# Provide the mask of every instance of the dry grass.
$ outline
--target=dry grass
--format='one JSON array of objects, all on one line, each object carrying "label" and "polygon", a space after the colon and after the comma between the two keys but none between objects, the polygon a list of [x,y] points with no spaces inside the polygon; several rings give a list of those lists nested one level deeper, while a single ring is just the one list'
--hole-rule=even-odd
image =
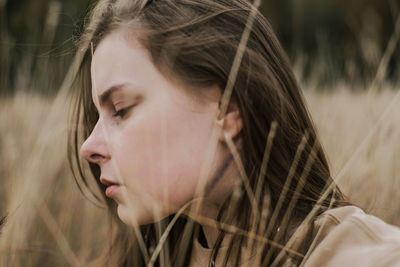
[{"label": "dry grass", "polygon": [[[99,253],[108,240],[105,209],[98,208],[82,196],[75,183],[67,164],[66,138],[68,134],[65,99],[52,100],[19,92],[14,98],[0,99],[0,176],[1,188],[0,216],[8,214],[7,222],[1,230],[0,241],[0,266],[85,266],[87,261]],[[355,93],[343,86],[327,93],[307,91],[306,98],[331,164],[333,177],[340,177],[339,185],[351,201],[390,223],[400,225],[400,199],[396,189],[400,187],[399,169],[400,137],[400,103],[394,103],[388,113],[388,106],[399,92],[387,89],[379,90],[386,73],[388,61],[391,57],[400,37],[400,15],[394,33],[379,66],[376,76],[368,91]],[[233,65],[224,99],[229,99],[236,74],[248,37],[245,31]],[[250,15],[248,24],[250,27],[253,19]],[[380,92],[375,95],[372,91]]]},{"label": "dry grass", "polygon": [[[2,185],[0,191],[2,198],[0,206],[0,214],[8,214],[8,220],[2,231],[0,242],[0,266],[66,266],[83,264],[100,250],[107,239],[105,210],[98,208],[82,196],[74,182],[68,167],[66,157],[66,107],[62,105],[54,106],[53,100],[25,94],[18,94],[15,98],[0,99],[0,177]],[[309,91],[305,94],[331,164],[333,177],[340,173],[342,189],[355,203],[391,223],[400,225],[400,197],[396,191],[400,186],[400,166],[399,162],[400,144],[400,131],[399,102],[388,114],[369,140],[363,144],[357,155],[354,154],[396,95],[397,91],[385,90],[376,95],[362,92],[352,93],[344,87],[327,93],[320,93]],[[345,172],[340,171],[347,165]]]},{"label": "dry grass", "polygon": [[[334,92],[322,94],[306,93],[310,108],[330,161],[333,178],[338,175],[351,158],[353,158],[346,170],[340,174],[342,177],[339,183],[342,189],[353,202],[365,208],[371,213],[380,217],[393,224],[400,225],[400,204],[397,190],[400,186],[400,166],[399,162],[400,150],[400,130],[399,103],[392,103],[398,91],[385,89],[377,95],[363,92],[351,93],[344,88],[338,88]],[[381,125],[377,125],[378,120],[382,117],[383,113],[388,111],[387,116],[383,117]],[[362,144],[366,136],[372,133],[371,137]],[[388,108],[390,104],[395,104],[389,111]],[[354,155],[355,151],[360,148],[358,155]]]},{"label": "dry grass", "polygon": [[8,214],[7,222],[3,228],[0,240],[0,266],[53,266],[76,265],[77,259],[85,259],[100,248],[105,237],[104,225],[105,211],[97,208],[87,200],[82,197],[72,177],[67,163],[66,140],[66,106],[52,107],[53,101],[34,96],[23,94],[19,94],[11,99],[1,99],[0,124],[0,178],[2,185],[0,192],[2,197],[0,215]]}]

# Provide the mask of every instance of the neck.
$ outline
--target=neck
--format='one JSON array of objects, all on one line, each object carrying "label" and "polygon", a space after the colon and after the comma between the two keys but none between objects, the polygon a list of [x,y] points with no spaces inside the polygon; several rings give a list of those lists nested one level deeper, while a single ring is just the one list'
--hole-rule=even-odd
[{"label": "neck", "polygon": [[[196,215],[191,217],[200,224],[204,232],[205,238],[207,241],[207,245],[209,248],[213,248],[218,238],[219,232],[216,221],[222,205],[230,194],[231,194],[236,183],[240,180],[239,171],[231,155],[228,153],[221,161],[220,159],[218,166],[213,173],[213,176],[205,187],[203,198],[197,207],[193,207]],[[225,237],[221,246],[227,241]],[[227,218],[221,218],[222,221]],[[226,216],[227,214],[222,215]]]},{"label": "neck", "polygon": [[[215,190],[215,192],[211,191],[207,199],[213,199],[213,202],[208,201],[204,201],[200,204],[200,208],[197,214],[201,217],[199,218],[193,217],[193,219],[199,223],[203,231],[207,244],[207,248],[213,248],[218,238],[220,231],[217,226],[217,219],[223,202],[225,201],[228,194],[220,194],[221,190]],[[232,171],[228,171],[224,174],[231,176],[226,178],[221,179],[220,183],[224,186],[223,183],[228,179],[232,179],[232,177],[238,177],[234,175],[231,175]],[[221,245],[221,246],[228,245],[226,242],[230,242],[225,237]],[[224,193],[233,191],[233,186],[229,188],[225,188]],[[221,222],[225,221],[227,215],[226,213],[222,215]],[[232,181],[229,183],[234,184]]]}]

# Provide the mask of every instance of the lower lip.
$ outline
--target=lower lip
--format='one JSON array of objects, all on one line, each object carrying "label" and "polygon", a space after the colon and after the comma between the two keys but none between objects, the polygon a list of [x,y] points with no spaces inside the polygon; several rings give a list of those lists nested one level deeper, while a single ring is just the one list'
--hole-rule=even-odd
[{"label": "lower lip", "polygon": [[110,185],[112,186],[108,186],[105,191],[106,196],[109,197],[113,196],[117,191],[120,187],[119,185]]}]

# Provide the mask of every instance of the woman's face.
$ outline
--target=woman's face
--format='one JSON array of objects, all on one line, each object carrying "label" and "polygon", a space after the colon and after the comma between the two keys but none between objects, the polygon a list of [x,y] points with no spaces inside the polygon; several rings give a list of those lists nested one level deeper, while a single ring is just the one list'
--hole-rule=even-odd
[{"label": "woman's face", "polygon": [[[218,114],[218,103],[220,96],[218,88],[202,88],[204,95],[197,98],[181,85],[163,76],[152,63],[148,51],[139,44],[136,38],[122,30],[117,30],[106,36],[99,44],[93,56],[91,65],[92,99],[101,116],[91,134],[81,147],[81,156],[88,161],[98,164],[101,170],[101,183],[118,185],[108,187],[105,194],[116,201],[118,205],[118,216],[127,224],[145,224],[169,215],[176,211],[193,198],[212,135],[215,120]],[[211,168],[213,171],[223,158],[221,146],[218,144]]]}]

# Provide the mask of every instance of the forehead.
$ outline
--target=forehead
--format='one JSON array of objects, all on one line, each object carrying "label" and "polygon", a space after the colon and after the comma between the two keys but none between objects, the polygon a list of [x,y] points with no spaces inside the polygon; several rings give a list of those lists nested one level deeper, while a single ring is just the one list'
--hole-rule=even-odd
[{"label": "forehead", "polygon": [[[165,95],[181,100],[190,96],[191,101],[201,105],[208,103],[212,98],[213,101],[219,97],[219,91],[213,86],[209,88],[198,88],[194,90],[202,94],[194,93],[175,78],[167,77],[159,71],[153,63],[150,54],[147,49],[142,46],[134,34],[125,29],[115,30],[105,36],[96,49],[93,55],[91,65],[92,96],[97,98],[110,88],[118,85],[125,84],[131,85],[130,87],[147,94],[154,92],[158,94]],[[98,100],[94,100],[95,106]]]},{"label": "forehead", "polygon": [[139,83],[141,79],[137,79],[149,75],[154,75],[151,70],[149,56],[147,50],[141,46],[138,40],[130,34],[123,30],[115,30],[104,37],[96,49],[92,57],[91,66],[92,89],[96,95],[101,95],[103,91],[117,83],[132,82]]}]

